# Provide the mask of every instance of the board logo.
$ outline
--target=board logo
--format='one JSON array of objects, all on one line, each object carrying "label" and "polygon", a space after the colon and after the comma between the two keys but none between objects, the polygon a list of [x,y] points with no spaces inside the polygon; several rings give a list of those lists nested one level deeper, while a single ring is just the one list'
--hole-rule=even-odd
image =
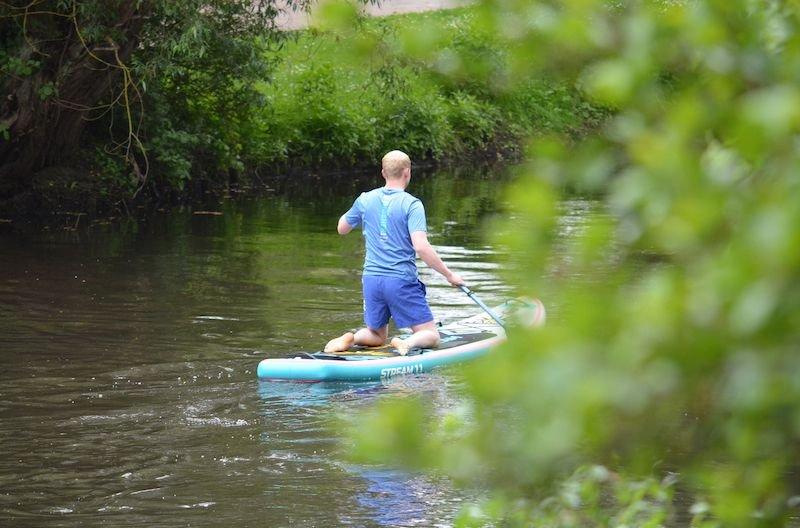
[{"label": "board logo", "polygon": [[418,363],[416,364],[399,367],[394,367],[381,369],[380,374],[382,379],[388,379],[397,376],[420,373],[423,372],[423,363]]}]

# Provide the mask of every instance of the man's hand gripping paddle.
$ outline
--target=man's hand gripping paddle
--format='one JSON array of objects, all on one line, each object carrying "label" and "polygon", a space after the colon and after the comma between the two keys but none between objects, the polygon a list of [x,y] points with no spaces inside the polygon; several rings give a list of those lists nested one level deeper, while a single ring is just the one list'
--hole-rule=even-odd
[{"label": "man's hand gripping paddle", "polygon": [[483,302],[466,286],[466,285],[462,284],[457,287],[462,291],[468,296],[491,317],[495,321],[502,327],[506,328],[505,324],[501,318],[499,317]]}]

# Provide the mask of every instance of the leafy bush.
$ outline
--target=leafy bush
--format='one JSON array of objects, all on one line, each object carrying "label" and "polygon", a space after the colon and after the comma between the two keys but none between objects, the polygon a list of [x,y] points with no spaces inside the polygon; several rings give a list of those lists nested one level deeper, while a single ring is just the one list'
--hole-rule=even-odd
[{"label": "leafy bush", "polygon": [[[249,156],[253,164],[333,165],[344,166],[372,163],[389,150],[399,148],[419,159],[463,158],[498,151],[517,152],[527,134],[554,131],[582,131],[598,125],[599,120],[575,109],[595,108],[580,97],[579,92],[567,82],[519,82],[515,93],[500,89],[509,61],[504,45],[487,30],[481,30],[473,8],[449,11],[398,16],[374,20],[352,19],[353,27],[338,23],[302,32],[275,55],[281,61],[271,82],[260,86],[266,102],[258,111],[256,136],[260,139]],[[403,55],[395,52],[403,46],[414,46],[415,53]],[[345,8],[340,15],[346,20],[355,12]],[[418,45],[426,42],[435,49]]]},{"label": "leafy bush", "polygon": [[[543,93],[515,91],[513,87],[536,78],[576,79],[597,106],[614,109],[600,131],[568,140],[575,128],[560,110],[571,105],[591,120],[604,114],[576,104],[568,89],[545,93],[538,116],[550,122],[549,134],[536,134],[525,175],[509,190],[510,219],[495,226],[499,243],[508,248],[507,277],[523,293],[538,296],[561,309],[541,331],[516,329],[492,358],[466,368],[469,413],[459,409],[435,417],[421,401],[392,402],[371,412],[353,436],[361,456],[445,471],[459,480],[492,489],[492,515],[477,524],[516,526],[622,525],[781,526],[797,515],[800,432],[800,334],[800,190],[796,170],[800,163],[800,90],[796,81],[800,54],[800,18],[794,6],[771,0],[624,3],[578,0],[547,3],[484,1],[478,8],[478,21],[505,38],[509,54],[507,111],[525,113]],[[540,506],[565,486],[565,476],[598,463],[624,476],[620,488],[578,513],[562,503],[551,510]],[[584,227],[581,237],[561,239],[554,221],[557,202],[564,187],[598,194],[608,212]],[[677,478],[684,498],[674,504],[656,484],[669,474]],[[420,57],[418,45],[397,51]]]},{"label": "leafy bush", "polygon": [[[246,5],[233,3],[206,8],[191,22],[183,22],[182,32],[147,35],[158,42],[136,56],[135,68],[144,81],[144,106],[143,124],[146,131],[145,145],[152,154],[153,176],[162,192],[174,191],[180,194],[191,180],[226,183],[230,173],[242,173],[256,127],[253,109],[262,107],[263,99],[255,89],[255,83],[269,74],[272,65],[266,53],[278,36],[267,34],[264,26],[270,19],[270,13],[243,15]],[[182,16],[165,5],[165,16]],[[233,29],[230,24],[242,24]]]},{"label": "leafy bush", "polygon": [[465,92],[456,92],[450,97],[448,117],[458,142],[457,151],[468,152],[484,149],[500,128],[503,122],[496,107],[488,103],[484,102]]},{"label": "leafy bush", "polygon": [[389,102],[379,123],[382,135],[380,152],[396,149],[403,150],[418,159],[443,157],[452,144],[452,132],[448,118],[446,101],[438,93],[416,88],[409,93]]},{"label": "leafy bush", "polygon": [[282,127],[288,131],[287,155],[290,159],[297,160],[309,165],[334,160],[338,166],[348,166],[374,151],[378,136],[369,114],[355,110],[349,99],[357,99],[356,94],[342,94],[342,87],[332,66],[327,63],[310,67],[296,67],[296,74],[288,88],[291,105],[282,106],[276,109],[282,121]]},{"label": "leafy bush", "polygon": [[[88,159],[96,159],[95,146],[102,145],[103,155],[121,158],[138,181],[134,195],[146,179],[156,194],[182,191],[188,180],[223,181],[243,169],[242,160],[252,134],[253,110],[260,102],[252,84],[268,75],[271,64],[265,49],[282,39],[282,34],[272,31],[276,11],[273,2],[195,0],[113,3],[98,1],[70,1],[0,2],[0,70],[11,74],[0,76],[0,138],[0,208],[15,213],[37,213],[36,197],[49,189],[73,186],[38,185],[51,177],[101,191],[114,172],[87,183],[81,175],[98,173],[85,170]],[[128,188],[128,173],[99,196],[117,196],[116,191]],[[106,168],[115,164],[112,160],[98,160],[97,167]],[[58,200],[56,191],[46,200]]]}]

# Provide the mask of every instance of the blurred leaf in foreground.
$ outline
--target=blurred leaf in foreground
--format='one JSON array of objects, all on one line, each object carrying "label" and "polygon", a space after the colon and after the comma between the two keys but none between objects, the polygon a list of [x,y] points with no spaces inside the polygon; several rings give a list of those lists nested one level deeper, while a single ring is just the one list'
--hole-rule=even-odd
[{"label": "blurred leaf in foreground", "polygon": [[[707,526],[783,525],[797,509],[800,477],[800,144],[800,14],[795,3],[766,0],[649,1],[620,3],[584,0],[545,1],[484,1],[476,26],[502,37],[511,55],[506,76],[537,75],[572,79],[591,97],[615,110],[598,134],[579,140],[534,138],[527,171],[509,191],[508,221],[496,229],[508,250],[508,278],[523,292],[560,307],[542,331],[515,330],[503,348],[467,369],[468,409],[436,417],[420,403],[388,402],[356,437],[371,459],[391,458],[446,472],[492,493],[485,505],[466,510],[460,525],[659,526],[666,522]],[[611,214],[584,228],[583,234],[564,243],[552,218],[563,188],[595,192]],[[673,501],[673,474],[680,484],[682,500]],[[606,480],[596,479],[591,471],[610,471]]]}]

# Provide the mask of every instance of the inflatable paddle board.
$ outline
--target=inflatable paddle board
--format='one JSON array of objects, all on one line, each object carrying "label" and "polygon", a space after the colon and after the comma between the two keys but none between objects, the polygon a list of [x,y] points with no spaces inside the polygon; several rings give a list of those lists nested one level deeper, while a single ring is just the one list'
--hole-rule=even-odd
[{"label": "inflatable paddle board", "polygon": [[[378,347],[353,347],[347,351],[336,353],[316,352],[312,353],[300,352],[285,358],[270,358],[260,361],[257,370],[258,379],[264,381],[290,381],[309,382],[332,381],[363,381],[386,380],[398,376],[420,374],[441,366],[469,360],[484,354],[493,347],[505,340],[506,335],[503,327],[485,312],[471,317],[438,327],[441,338],[439,346],[431,349],[415,349],[403,357],[389,345]],[[545,309],[540,300],[511,300],[493,310],[494,314],[505,320],[509,320],[512,313],[518,313],[527,325],[540,326],[545,320]]]}]

